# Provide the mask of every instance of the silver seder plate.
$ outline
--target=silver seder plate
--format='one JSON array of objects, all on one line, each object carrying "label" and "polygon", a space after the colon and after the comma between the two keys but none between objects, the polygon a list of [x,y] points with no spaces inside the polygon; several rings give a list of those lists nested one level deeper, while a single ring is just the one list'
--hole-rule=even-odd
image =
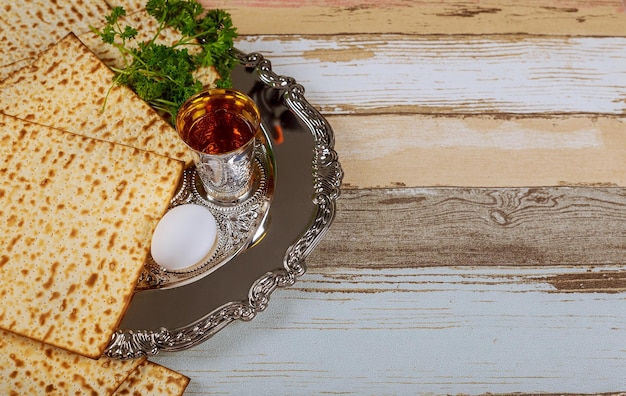
[{"label": "silver seder plate", "polygon": [[323,116],[308,103],[304,96],[304,88],[292,78],[278,75],[271,70],[271,62],[258,53],[247,54],[237,51],[239,62],[232,74],[233,87],[246,93],[255,100],[261,112],[263,134],[256,157],[257,184],[249,198],[234,207],[222,208],[214,206],[203,197],[204,193],[192,167],[186,170],[178,190],[170,204],[171,208],[184,203],[195,203],[208,207],[216,217],[220,235],[215,253],[206,261],[184,271],[165,271],[148,258],[138,286],[126,313],[105,352],[108,357],[123,359],[154,355],[161,351],[175,351],[187,349],[206,340],[235,320],[250,320],[267,307],[271,293],[277,288],[291,285],[306,272],[305,259],[318,243],[333,221],[343,173],[335,151],[333,131]]}]

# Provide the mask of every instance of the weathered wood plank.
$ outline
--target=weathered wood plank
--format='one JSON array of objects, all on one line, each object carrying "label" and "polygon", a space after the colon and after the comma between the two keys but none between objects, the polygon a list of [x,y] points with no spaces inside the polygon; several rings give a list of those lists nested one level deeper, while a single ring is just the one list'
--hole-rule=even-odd
[{"label": "weathered wood plank", "polygon": [[507,113],[518,114],[581,113],[626,114],[626,37],[531,37],[523,35],[489,36],[413,36],[387,34],[381,35],[309,36],[246,36],[237,41],[237,47],[246,52],[260,52],[269,58],[278,73],[293,77],[305,86],[309,100],[326,114],[385,113],[426,113],[447,114],[470,113]]},{"label": "weathered wood plank", "polygon": [[[409,188],[358,190],[345,189],[339,201],[335,222],[308,260],[312,267],[331,271],[335,268],[371,268],[375,269],[410,268],[433,266],[507,266],[592,265],[623,264],[626,256],[626,188],[579,188],[561,187],[557,188],[507,188],[497,189],[475,188]],[[623,288],[623,282],[617,277],[615,288]]]},{"label": "weathered wood plank", "polygon": [[[400,37],[392,35],[389,39],[360,36],[340,38],[338,45],[332,37],[304,37],[286,41],[278,37],[250,37],[240,43],[243,50],[262,52],[270,59],[278,72],[294,77],[306,87],[308,99],[328,117],[336,132],[338,149],[346,169],[346,183],[354,187],[427,186],[503,186],[603,184],[624,186],[624,118],[596,118],[596,114],[623,114],[626,110],[626,60],[625,38],[570,39],[550,37]],[[369,117],[338,117],[343,114],[350,115],[361,114]],[[483,115],[474,117],[451,117],[478,113]],[[529,118],[515,118],[511,115],[535,115]]]},{"label": "weathered wood plank", "polygon": [[[233,324],[205,343],[183,353],[162,354],[153,360],[191,376],[188,394],[208,395],[221,394],[243,395],[310,394],[478,394],[516,392],[592,393],[624,391],[626,375],[626,352],[623,341],[626,337],[626,301],[621,293],[558,293],[548,280],[563,272],[564,268],[436,268],[375,270],[317,267],[312,265],[296,285],[274,292],[269,309],[250,322]],[[565,269],[572,275],[603,271],[583,267]],[[611,272],[623,273],[626,267],[610,267]]]},{"label": "weathered wood plank", "polygon": [[519,186],[600,185],[626,186],[626,117],[570,116],[544,116],[522,117],[506,115],[449,116],[376,114],[360,116],[328,116],[327,118],[335,133],[337,149],[345,172],[344,184],[351,188],[445,186],[512,187]]},{"label": "weathered wood plank", "polygon": [[511,33],[583,35],[624,35],[626,22],[625,6],[621,0],[596,1],[574,0],[548,2],[535,0],[521,2],[513,0],[418,1],[387,0],[366,2],[355,0],[333,0],[321,1],[299,0],[295,1],[281,0],[264,1],[256,0],[201,0],[208,8],[225,8],[232,14],[235,24],[242,34],[325,34],[395,32],[413,34],[507,34]]}]

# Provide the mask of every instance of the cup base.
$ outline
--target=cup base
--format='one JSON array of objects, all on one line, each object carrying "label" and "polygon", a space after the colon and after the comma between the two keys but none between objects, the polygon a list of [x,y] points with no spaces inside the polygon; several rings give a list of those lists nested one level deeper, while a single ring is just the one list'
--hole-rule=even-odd
[{"label": "cup base", "polygon": [[208,202],[218,206],[222,206],[227,207],[240,205],[254,196],[254,195],[260,186],[263,178],[263,174],[256,160],[253,163],[253,173],[251,178],[250,185],[244,192],[234,197],[226,199],[209,194],[202,181],[198,173],[194,173],[194,178],[195,188],[199,195]]}]

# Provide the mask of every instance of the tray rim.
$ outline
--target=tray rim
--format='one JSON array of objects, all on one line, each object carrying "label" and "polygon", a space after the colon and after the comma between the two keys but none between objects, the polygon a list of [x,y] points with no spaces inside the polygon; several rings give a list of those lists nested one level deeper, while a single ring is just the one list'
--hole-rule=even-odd
[{"label": "tray rim", "polygon": [[334,147],[335,142],[333,130],[325,118],[306,100],[304,87],[296,82],[294,78],[276,74],[272,69],[271,62],[258,52],[245,53],[235,48],[234,52],[243,67],[256,69],[259,80],[271,88],[284,90],[284,104],[300,118],[307,126],[315,140],[314,154],[312,160],[313,182],[313,194],[312,201],[316,208],[315,216],[309,228],[285,252],[282,265],[258,278],[250,287],[247,300],[228,302],[199,319],[185,326],[174,329],[161,328],[157,330],[118,330],[113,333],[111,340],[104,352],[105,356],[117,359],[130,359],[155,355],[162,351],[181,351],[202,343],[236,320],[248,321],[267,308],[271,294],[278,288],[293,285],[306,271],[305,259],[317,245],[332,223],[336,213],[336,201],[339,197],[343,175],[343,171]]}]

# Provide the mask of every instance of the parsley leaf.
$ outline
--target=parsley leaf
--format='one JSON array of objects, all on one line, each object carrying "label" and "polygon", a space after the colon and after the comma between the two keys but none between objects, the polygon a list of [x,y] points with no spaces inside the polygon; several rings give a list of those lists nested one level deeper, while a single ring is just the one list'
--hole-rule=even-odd
[{"label": "parsley leaf", "polygon": [[[134,27],[127,25],[122,27],[120,22],[126,13],[123,7],[114,7],[105,19],[106,23],[101,29],[90,27],[104,42],[112,45],[118,49],[125,60],[125,66],[114,70],[115,74],[114,83],[128,86],[153,107],[169,118],[170,122],[174,122],[178,109],[187,98],[200,91],[203,87],[201,82],[194,78],[193,72],[202,67],[214,67],[221,78],[215,83],[219,87],[232,87],[230,75],[237,61],[233,53],[234,40],[237,36],[237,32],[228,13],[222,10],[205,10],[196,0],[148,0],[146,4],[146,12],[157,20],[158,28],[151,40],[129,45],[139,32]],[[182,37],[171,46],[157,44],[156,40],[162,30],[167,27],[178,30]],[[190,52],[191,47],[196,50]]]}]

